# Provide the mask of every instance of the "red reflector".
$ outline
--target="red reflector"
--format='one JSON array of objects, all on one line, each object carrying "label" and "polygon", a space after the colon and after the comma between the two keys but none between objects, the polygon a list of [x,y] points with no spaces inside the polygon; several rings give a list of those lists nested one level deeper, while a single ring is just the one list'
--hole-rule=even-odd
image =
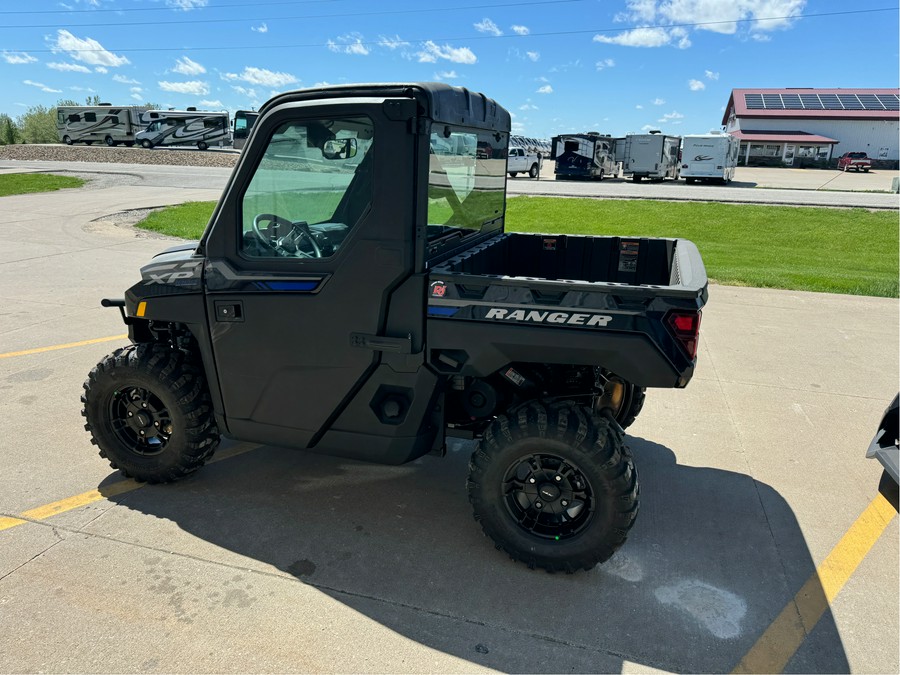
[{"label": "red reflector", "polygon": [[695,331],[696,315],[673,315],[672,320],[673,327],[679,332],[692,333]]},{"label": "red reflector", "polygon": [[668,317],[668,322],[676,338],[691,358],[692,360],[696,357],[698,345],[698,339],[701,315],[700,311],[695,312],[671,312]]}]

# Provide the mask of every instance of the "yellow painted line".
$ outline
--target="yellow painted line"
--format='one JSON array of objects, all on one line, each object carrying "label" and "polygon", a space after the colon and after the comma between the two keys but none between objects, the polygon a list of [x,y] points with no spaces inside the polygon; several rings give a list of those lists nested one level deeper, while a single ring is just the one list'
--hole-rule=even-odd
[{"label": "yellow painted line", "polygon": [[[147,485],[130,479],[126,479],[111,483],[96,489],[22,512],[18,517],[6,517],[0,516],[0,531],[8,529],[31,522],[39,521],[100,501],[136,490]],[[256,444],[246,444],[242,443],[220,454],[215,455],[207,464],[212,464],[244,454],[263,446]]]},{"label": "yellow painted line", "polygon": [[129,337],[125,334],[99,338],[64,344],[56,345],[0,354],[0,359],[23,356],[53,351],[84,346],[101,343],[126,339]]},{"label": "yellow painted line", "polygon": [[870,504],[819,566],[816,571],[736,666],[732,673],[781,673],[809,634],[897,513],[888,501],[880,493]]}]

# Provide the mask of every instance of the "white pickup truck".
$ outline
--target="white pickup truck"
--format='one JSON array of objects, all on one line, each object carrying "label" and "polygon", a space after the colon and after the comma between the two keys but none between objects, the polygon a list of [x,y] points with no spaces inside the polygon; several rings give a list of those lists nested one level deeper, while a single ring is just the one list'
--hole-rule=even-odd
[{"label": "white pickup truck", "polygon": [[539,174],[542,158],[536,153],[521,147],[510,147],[508,153],[507,171],[510,177],[514,177],[519,173],[528,173],[529,177],[533,178],[537,178]]}]

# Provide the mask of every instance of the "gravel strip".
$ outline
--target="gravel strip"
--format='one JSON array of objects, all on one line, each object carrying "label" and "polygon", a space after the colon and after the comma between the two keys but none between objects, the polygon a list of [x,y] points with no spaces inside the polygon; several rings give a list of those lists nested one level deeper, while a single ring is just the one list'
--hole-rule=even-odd
[{"label": "gravel strip", "polygon": [[238,152],[231,150],[212,150],[180,149],[176,150],[132,148],[122,147],[21,144],[15,145],[0,146],[0,160],[95,162],[126,164],[171,165],[232,168],[240,156]]}]

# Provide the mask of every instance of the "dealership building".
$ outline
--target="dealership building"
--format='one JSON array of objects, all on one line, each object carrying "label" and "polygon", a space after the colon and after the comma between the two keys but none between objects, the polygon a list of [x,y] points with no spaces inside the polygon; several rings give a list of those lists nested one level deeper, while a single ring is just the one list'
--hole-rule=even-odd
[{"label": "dealership building", "polygon": [[845,152],[865,151],[876,163],[888,167],[896,167],[900,156],[900,89],[733,89],[721,123],[726,131],[741,140],[740,165],[826,166]]}]

